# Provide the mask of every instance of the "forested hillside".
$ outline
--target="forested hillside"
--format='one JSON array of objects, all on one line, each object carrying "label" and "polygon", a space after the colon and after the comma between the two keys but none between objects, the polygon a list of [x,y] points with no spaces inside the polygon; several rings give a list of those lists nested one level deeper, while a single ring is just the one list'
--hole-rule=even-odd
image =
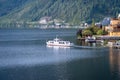
[{"label": "forested hillside", "polygon": [[2,16],[6,15],[12,11],[13,9],[18,8],[21,6],[23,5],[21,4],[23,4],[28,0],[0,0],[0,16]]},{"label": "forested hillside", "polygon": [[[23,22],[32,21],[38,21],[41,17],[48,16],[49,16],[56,19],[61,19],[72,24],[78,24],[83,21],[90,22],[93,20],[91,19],[95,19],[95,21],[98,21],[104,18],[105,17],[115,17],[120,11],[120,0],[16,0],[9,0],[11,1],[6,0],[7,1],[7,3],[3,2],[6,1],[4,0],[0,0],[0,8],[2,11],[1,13],[0,11],[0,16],[1,16],[0,20],[1,24],[3,22],[7,23],[8,22],[14,22],[25,21]],[[5,4],[7,5],[4,5]]]}]

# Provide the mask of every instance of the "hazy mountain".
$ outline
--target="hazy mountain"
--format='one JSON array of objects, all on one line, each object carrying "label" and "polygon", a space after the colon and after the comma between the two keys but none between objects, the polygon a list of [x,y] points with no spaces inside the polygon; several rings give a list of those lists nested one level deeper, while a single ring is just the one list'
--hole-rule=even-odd
[{"label": "hazy mountain", "polygon": [[82,21],[86,21],[89,22],[93,20],[91,19],[95,19],[95,21],[98,21],[104,18],[105,17],[113,17],[117,15],[120,11],[120,0],[0,0],[0,16],[1,16],[0,20],[1,24],[3,22],[8,22],[25,21],[38,21],[41,17],[48,16],[49,16],[56,19],[61,19],[67,22],[71,23],[78,24]]}]

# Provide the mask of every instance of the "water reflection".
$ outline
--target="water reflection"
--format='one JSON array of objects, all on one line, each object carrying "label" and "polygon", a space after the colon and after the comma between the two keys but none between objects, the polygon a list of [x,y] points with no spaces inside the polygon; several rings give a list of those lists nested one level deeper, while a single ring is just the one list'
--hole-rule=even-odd
[{"label": "water reflection", "polygon": [[62,51],[63,52],[64,50],[64,53],[68,53],[66,51],[70,50],[70,47],[57,46],[48,46],[47,44],[47,48],[53,51],[53,53],[55,53],[56,54],[61,52]]},{"label": "water reflection", "polygon": [[61,63],[61,57],[64,58],[66,54],[66,56],[67,56],[70,50],[70,47],[54,46],[47,46],[49,45],[45,46],[52,51],[54,55],[54,59],[59,62],[55,63],[57,64],[54,64],[53,68],[54,70],[53,71],[53,75],[57,78],[55,79],[65,80],[69,80],[69,74],[67,70],[67,63],[69,62],[65,61],[63,62],[65,63]]},{"label": "water reflection", "polygon": [[68,66],[67,68],[67,63],[63,63],[65,64],[56,64],[54,67],[54,68],[55,73],[53,74],[58,78],[56,79],[65,80],[69,80],[69,76],[70,78],[68,71],[67,70]]},{"label": "water reflection", "polygon": [[88,46],[97,47],[95,46],[99,47],[97,46],[103,46],[103,43],[101,42],[94,42],[92,43],[86,42],[83,40],[77,40],[76,43],[77,45]]},{"label": "water reflection", "polygon": [[110,57],[109,55],[110,62],[110,66],[112,78],[114,80],[120,80],[120,49],[114,49],[110,48]]}]

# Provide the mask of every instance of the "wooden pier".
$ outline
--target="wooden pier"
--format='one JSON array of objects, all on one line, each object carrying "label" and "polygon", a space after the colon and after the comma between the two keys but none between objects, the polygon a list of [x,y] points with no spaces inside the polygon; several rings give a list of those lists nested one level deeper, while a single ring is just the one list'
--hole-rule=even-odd
[{"label": "wooden pier", "polygon": [[120,49],[120,45],[113,45],[113,48]]}]

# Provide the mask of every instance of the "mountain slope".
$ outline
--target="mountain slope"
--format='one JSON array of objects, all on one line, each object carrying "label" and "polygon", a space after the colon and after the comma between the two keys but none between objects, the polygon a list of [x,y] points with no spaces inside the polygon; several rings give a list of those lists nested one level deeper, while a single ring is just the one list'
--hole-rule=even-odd
[{"label": "mountain slope", "polygon": [[8,22],[25,21],[37,21],[42,17],[47,16],[51,16],[53,18],[61,19],[66,21],[67,22],[71,23],[78,24],[82,21],[86,21],[89,22],[93,20],[91,19],[96,19],[94,20],[98,21],[106,17],[112,16],[113,17],[117,15],[120,11],[120,0],[33,0],[28,0],[24,5],[20,6],[18,7],[20,8],[16,8],[10,12],[10,13],[6,15],[1,17],[0,20],[2,22]]},{"label": "mountain slope", "polygon": [[28,0],[0,0],[0,16],[6,15],[7,14],[13,10],[14,9],[19,7],[27,1]]}]

